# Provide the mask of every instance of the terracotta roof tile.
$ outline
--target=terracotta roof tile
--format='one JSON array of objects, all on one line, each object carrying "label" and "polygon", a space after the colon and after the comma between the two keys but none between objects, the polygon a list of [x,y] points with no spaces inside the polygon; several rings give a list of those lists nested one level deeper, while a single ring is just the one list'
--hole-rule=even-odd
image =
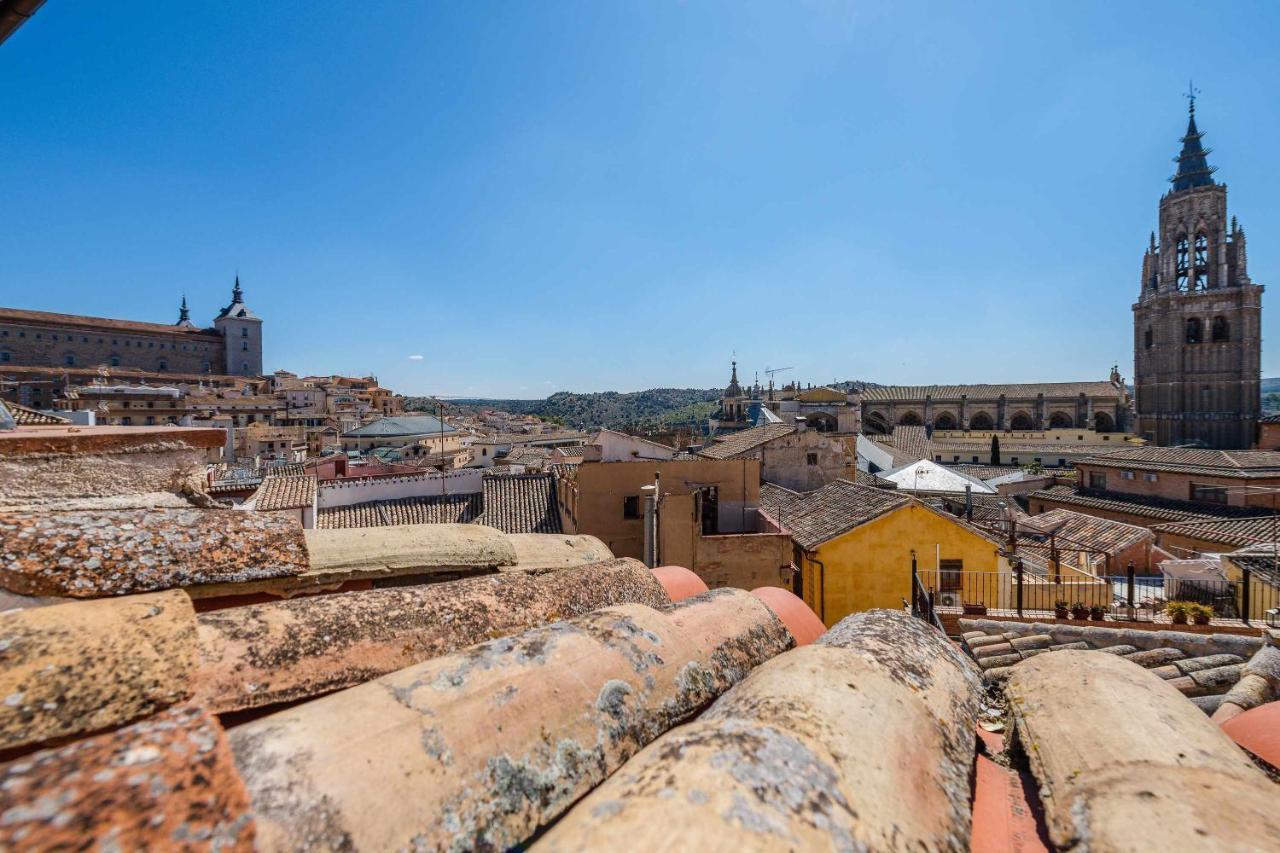
[{"label": "terracotta roof tile", "polygon": [[256,492],[255,509],[262,511],[271,511],[315,506],[318,479],[314,476],[268,476]]},{"label": "terracotta roof tile", "polygon": [[1086,458],[1079,463],[1100,467],[1179,472],[1239,478],[1280,478],[1280,451],[1240,451],[1148,446],[1129,448]]},{"label": "terracotta roof tile", "polygon": [[117,730],[23,757],[0,767],[0,799],[6,806],[0,825],[0,849],[75,849],[162,850],[191,849],[252,850],[254,825],[245,788],[236,770],[222,728],[207,712],[185,705]]},{"label": "terracotta roof tile", "polygon": [[1250,518],[1226,518],[1191,520],[1181,520],[1159,525],[1153,528],[1156,532],[1209,541],[1235,548],[1274,541],[1276,523],[1271,514]]},{"label": "terracotta roof tile", "polygon": [[1076,397],[1082,393],[1088,396],[1121,396],[1121,390],[1108,381],[1089,382],[1041,383],[990,385],[983,384],[973,385],[880,386],[866,388],[861,395],[864,401],[872,402],[898,400],[923,400],[927,396],[936,401],[949,400],[959,401],[962,396],[966,396],[972,401],[997,398],[1002,395],[1009,398],[1028,399],[1043,394],[1048,398]]},{"label": "terracotta roof tile", "polygon": [[729,459],[751,452],[770,441],[796,432],[795,426],[787,424],[766,424],[761,426],[739,431],[718,439],[698,453],[699,456],[715,459]]},{"label": "terracotta roof tile", "polygon": [[37,512],[17,511],[0,513],[0,585],[19,594],[92,598],[202,584],[284,577],[301,573],[307,566],[307,553],[300,524],[274,514],[195,508],[166,508]]},{"label": "terracotta roof tile", "polygon": [[761,506],[780,523],[790,531],[794,540],[804,548],[811,549],[877,517],[909,503],[909,498],[891,491],[858,485],[847,480],[839,479],[815,491],[801,495],[767,484],[761,488]]},{"label": "terracotta roof tile", "polygon": [[66,424],[70,422],[68,418],[47,414],[36,409],[8,401],[0,401],[0,408],[8,410],[17,425],[21,426],[34,425],[49,425]]},{"label": "terracotta roof tile", "polygon": [[323,508],[318,511],[317,528],[332,529],[411,524],[474,523],[492,526],[505,533],[562,533],[553,475],[549,474],[522,474],[487,477],[483,478],[483,492],[444,496],[417,497],[371,502],[341,507]]},{"label": "terracotta roof tile", "polygon": [[1155,520],[1173,521],[1233,517],[1254,517],[1266,511],[1259,508],[1249,508],[1223,505],[1218,506],[1099,490],[1078,489],[1068,485],[1057,485],[1030,493],[1027,498],[1041,500],[1089,509],[1131,514]]}]

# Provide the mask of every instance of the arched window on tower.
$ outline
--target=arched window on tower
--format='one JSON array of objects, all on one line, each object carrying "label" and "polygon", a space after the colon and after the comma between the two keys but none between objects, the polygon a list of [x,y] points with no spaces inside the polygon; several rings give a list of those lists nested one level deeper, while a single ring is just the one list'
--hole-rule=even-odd
[{"label": "arched window on tower", "polygon": [[1192,317],[1186,320],[1185,329],[1185,340],[1187,344],[1197,344],[1202,342],[1202,325],[1200,319]]},{"label": "arched window on tower", "polygon": [[1144,349],[1150,349],[1153,347],[1153,331],[1151,327],[1147,327],[1144,333]]},{"label": "arched window on tower", "polygon": [[1189,264],[1189,244],[1186,236],[1182,235],[1178,239],[1176,245],[1176,253],[1175,264],[1177,289],[1183,291],[1187,290],[1188,286]]},{"label": "arched window on tower", "polygon": [[1195,238],[1194,249],[1195,279],[1195,290],[1200,291],[1207,290],[1209,277],[1208,252],[1208,242],[1205,233],[1198,233]]},{"label": "arched window on tower", "polygon": [[1226,342],[1230,340],[1229,331],[1229,324],[1226,318],[1222,316],[1214,316],[1212,323],[1212,342]]}]

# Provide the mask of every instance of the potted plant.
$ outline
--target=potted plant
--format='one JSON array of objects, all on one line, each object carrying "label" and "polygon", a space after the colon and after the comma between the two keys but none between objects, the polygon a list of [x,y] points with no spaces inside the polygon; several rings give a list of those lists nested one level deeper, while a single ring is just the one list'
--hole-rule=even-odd
[{"label": "potted plant", "polygon": [[1105,621],[1106,612],[1105,608],[1096,605],[1089,608],[1089,618],[1094,621]]},{"label": "potted plant", "polygon": [[1082,602],[1077,601],[1071,605],[1071,615],[1073,619],[1080,620],[1087,620],[1089,613],[1088,607]]},{"label": "potted plant", "polygon": [[987,606],[983,603],[977,603],[963,602],[963,611],[964,615],[974,615],[981,616],[987,614]]},{"label": "potted plant", "polygon": [[1194,625],[1209,625],[1213,614],[1212,608],[1203,604],[1195,603],[1188,606],[1188,612]]},{"label": "potted plant", "polygon": [[1183,625],[1187,624],[1188,620],[1188,603],[1183,601],[1171,601],[1166,604],[1165,609],[1170,618],[1172,624]]},{"label": "potted plant", "polygon": [[1055,602],[1054,606],[1055,618],[1060,619],[1065,619],[1069,618],[1069,608],[1068,603],[1064,600],[1060,600]]}]

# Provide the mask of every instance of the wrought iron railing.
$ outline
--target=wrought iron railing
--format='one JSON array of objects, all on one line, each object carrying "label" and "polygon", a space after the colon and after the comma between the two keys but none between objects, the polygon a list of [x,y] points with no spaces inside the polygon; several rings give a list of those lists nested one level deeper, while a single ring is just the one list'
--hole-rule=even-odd
[{"label": "wrought iron railing", "polygon": [[933,622],[939,612],[952,613],[1041,616],[1053,613],[1061,617],[1089,619],[1183,621],[1194,622],[1197,618],[1238,620],[1247,625],[1263,623],[1280,628],[1280,585],[1270,577],[1244,570],[1238,580],[1211,578],[1183,578],[1139,575],[1131,570],[1121,576],[1091,576],[1076,572],[1045,576],[1017,569],[1007,572],[939,571],[935,569],[913,571],[913,613]]}]

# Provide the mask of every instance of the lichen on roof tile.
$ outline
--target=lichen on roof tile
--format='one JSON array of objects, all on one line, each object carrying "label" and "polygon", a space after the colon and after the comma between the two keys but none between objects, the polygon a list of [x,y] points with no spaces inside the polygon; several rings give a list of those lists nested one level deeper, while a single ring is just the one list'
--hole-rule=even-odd
[{"label": "lichen on roof tile", "polygon": [[230,510],[160,508],[154,509],[0,513],[0,586],[19,594],[90,598],[159,590],[197,584],[268,579],[299,574],[308,568],[308,557],[301,527],[296,521],[273,514]]},{"label": "lichen on roof tile", "polygon": [[234,767],[221,726],[205,712],[191,706],[181,706],[127,727],[14,760],[0,767],[0,849],[83,849],[120,850],[210,849],[228,851],[253,849],[254,825],[245,788]]}]

